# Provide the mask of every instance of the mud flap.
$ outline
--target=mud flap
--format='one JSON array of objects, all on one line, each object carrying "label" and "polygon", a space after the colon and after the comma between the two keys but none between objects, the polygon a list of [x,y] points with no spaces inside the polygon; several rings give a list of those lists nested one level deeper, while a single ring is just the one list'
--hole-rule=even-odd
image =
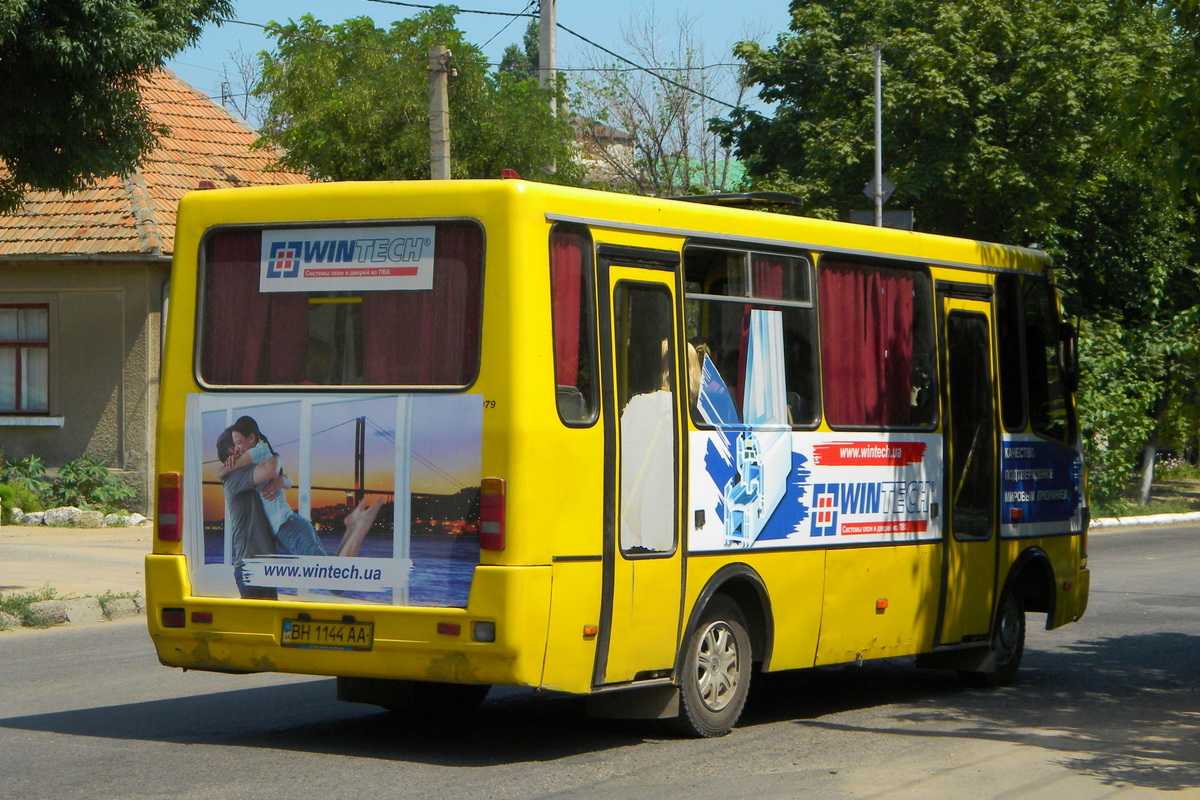
[{"label": "mud flap", "polygon": [[588,696],[587,712],[590,717],[604,719],[664,719],[677,717],[679,713],[679,687],[663,685],[602,692]]}]

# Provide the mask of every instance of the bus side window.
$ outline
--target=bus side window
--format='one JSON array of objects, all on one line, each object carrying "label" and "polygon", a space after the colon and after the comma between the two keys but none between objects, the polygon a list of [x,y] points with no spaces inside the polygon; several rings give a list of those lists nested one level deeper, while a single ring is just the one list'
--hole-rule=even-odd
[{"label": "bus side window", "polygon": [[1021,336],[1021,310],[1022,302],[1019,276],[1014,275],[999,275],[996,280],[996,300],[997,350],[998,354],[1002,420],[1006,430],[1013,432],[1023,431],[1026,423],[1024,388],[1023,347]]},{"label": "bus side window", "polygon": [[817,392],[816,320],[812,305],[811,264],[808,258],[782,254],[690,246],[684,251],[686,331],[689,345],[696,351],[701,403],[691,405],[696,424],[735,425],[744,422],[744,403],[751,310],[767,310],[780,315],[783,331],[784,383],[789,424],[799,427],[816,425],[819,415]]},{"label": "bus side window", "polygon": [[1030,422],[1034,432],[1066,444],[1071,438],[1073,425],[1070,419],[1065,386],[1060,372],[1058,358],[1058,329],[1056,309],[1052,300],[1052,289],[1046,281],[1037,279],[1026,279],[1024,290],[1024,323],[1026,374],[1028,390]]},{"label": "bus side window", "polygon": [[592,242],[588,230],[581,226],[558,224],[552,230],[550,238],[551,293],[554,348],[555,396],[558,413],[563,422],[569,425],[589,424],[596,419],[597,404],[594,353]]},{"label": "bus side window", "polygon": [[932,293],[928,275],[922,271],[838,261],[826,256],[819,265],[821,351],[825,414],[831,427],[898,428],[930,428],[937,422]]}]

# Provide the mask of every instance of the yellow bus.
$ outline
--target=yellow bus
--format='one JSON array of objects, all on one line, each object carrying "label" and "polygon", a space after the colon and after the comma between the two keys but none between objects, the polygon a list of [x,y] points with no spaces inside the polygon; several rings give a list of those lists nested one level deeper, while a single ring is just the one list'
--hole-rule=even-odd
[{"label": "yellow bus", "polygon": [[1081,618],[1088,598],[1086,489],[1072,394],[1076,372],[1072,326],[1061,321],[1048,258],[1034,250],[697,203],[564,188],[518,180],[343,183],[194,192],[181,201],[161,385],[156,534],[146,565],[149,631],[165,666],[237,673],[271,671],[337,677],[339,698],[398,709],[421,705],[447,712],[479,703],[493,684],[585,694],[595,714],[671,718],[692,735],[722,736],[738,721],[754,670],[775,671],[909,655],[995,685],[1013,680],[1023,654],[1026,612],[1044,613],[1047,629]]}]

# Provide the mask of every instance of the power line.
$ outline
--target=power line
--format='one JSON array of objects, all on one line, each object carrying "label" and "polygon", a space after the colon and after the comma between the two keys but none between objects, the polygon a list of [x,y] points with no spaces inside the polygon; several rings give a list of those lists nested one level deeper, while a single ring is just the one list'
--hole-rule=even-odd
[{"label": "power line", "polygon": [[643,71],[661,81],[708,100],[731,109],[737,109],[741,107],[713,97],[692,87],[680,83],[649,68],[643,66],[599,44],[588,39],[581,34],[558,23],[558,28],[576,37],[582,41],[630,65],[636,70]]},{"label": "power line", "polygon": [[[505,12],[485,10],[456,8],[459,13],[511,17],[527,16],[537,18],[536,14],[521,12],[514,14],[510,12]],[[369,2],[374,2],[382,4],[430,10],[444,6],[403,2],[396,0],[366,0]]]},{"label": "power line", "polygon": [[534,4],[538,0],[530,0],[522,11],[513,15],[511,19],[495,34],[487,40],[484,44],[480,46],[480,51],[485,48],[501,34],[511,26],[517,19],[525,14]]},{"label": "power line", "polygon": [[[642,72],[660,81],[732,110],[745,107],[724,101],[669,77],[660,69],[644,66],[559,23],[555,23],[558,28],[619,61],[629,65],[625,68],[615,67],[557,67],[558,71],[579,73],[590,72],[610,73],[619,72]],[[1131,47],[1118,47],[1094,50],[1071,50],[1036,52],[1008,55],[989,54],[976,57],[997,63],[1042,58],[1072,58],[1104,56],[1118,54],[1134,55],[1154,50],[1193,46],[1190,40]],[[855,48],[844,52],[841,56],[826,62],[816,62],[793,59],[776,59],[774,64],[826,68],[860,57],[871,57],[874,51]],[[457,9],[457,13],[508,17],[510,21],[485,44],[489,44],[520,17],[537,18],[529,9],[533,4],[531,0],[522,11],[516,13],[474,9]],[[956,59],[965,59],[973,57],[948,52],[942,48],[928,47],[908,48],[884,44],[885,52],[910,55],[951,55]],[[300,35],[305,40],[337,47],[348,47],[395,56],[403,55],[397,51],[373,46],[331,41],[327,39]],[[425,10],[431,10],[439,6],[395,0],[366,0],[375,3]],[[749,64],[726,62],[688,67],[686,71],[704,71],[721,68],[744,68]],[[235,19],[224,19],[223,22],[269,30],[271,26]],[[419,62],[401,62],[364,74],[369,75],[395,67],[425,65],[423,60]],[[227,94],[232,97],[247,97],[249,92]],[[497,63],[483,62],[485,67],[499,67]],[[213,102],[220,102],[217,97],[205,96]]]},{"label": "power line", "polygon": [[[555,22],[557,28],[576,37],[585,43],[629,65],[635,70],[642,71],[665,83],[731,109],[736,109],[741,107],[718,99],[687,85],[678,82],[648,67],[643,66],[593,41],[560,23]],[[501,12],[458,8],[459,13],[501,16],[510,16],[515,19],[521,16],[535,17],[536,15],[519,12],[515,15],[508,12]],[[370,2],[414,8],[431,9],[436,6],[406,2],[399,0],[366,0]]]}]

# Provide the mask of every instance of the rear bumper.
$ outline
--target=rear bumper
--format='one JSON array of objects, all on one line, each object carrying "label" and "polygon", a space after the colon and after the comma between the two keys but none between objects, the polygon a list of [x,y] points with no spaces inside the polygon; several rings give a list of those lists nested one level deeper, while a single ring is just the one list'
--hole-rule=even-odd
[{"label": "rear bumper", "polygon": [[[224,672],[276,672],[337,676],[373,677],[446,682],[538,686],[541,682],[548,622],[550,568],[477,566],[467,608],[425,608],[200,597],[191,596],[184,556],[150,554],[146,559],[148,629],[161,662],[168,666]],[[372,622],[375,638],[370,651],[282,647],[282,621],[296,618],[302,613],[314,620]],[[495,623],[495,642],[472,641],[474,622]],[[162,611],[167,608],[184,609],[184,627],[164,627]],[[211,613],[211,622],[195,622],[192,612]]]}]

